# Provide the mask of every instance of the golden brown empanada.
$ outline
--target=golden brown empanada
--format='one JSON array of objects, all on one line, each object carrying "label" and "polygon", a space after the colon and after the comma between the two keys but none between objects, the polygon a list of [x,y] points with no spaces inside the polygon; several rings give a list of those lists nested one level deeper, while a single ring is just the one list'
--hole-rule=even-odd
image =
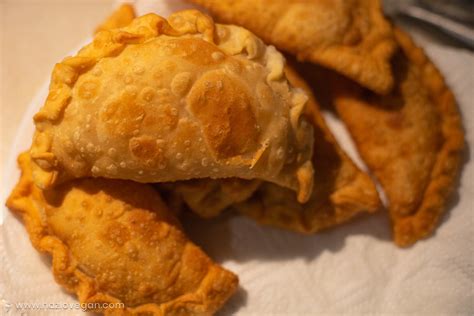
[{"label": "golden brown empanada", "polygon": [[263,39],[266,43],[273,44],[279,49],[295,54],[299,60],[307,60],[331,68],[369,88],[378,93],[388,93],[394,84],[390,66],[390,59],[396,48],[392,30],[382,12],[379,0],[215,0],[189,0],[205,7],[220,21],[237,24],[247,28]]},{"label": "golden brown empanada", "polygon": [[[427,57],[422,49],[418,48],[407,34],[400,30],[396,30],[395,35],[402,50],[392,62],[396,80],[396,88],[392,94],[382,97],[369,92],[341,77],[332,80],[326,88],[333,91],[333,101],[338,112],[352,134],[361,155],[381,183],[389,200],[389,209],[393,224],[394,241],[400,246],[408,246],[432,233],[446,207],[447,201],[454,189],[456,177],[459,173],[464,142],[461,120],[453,94],[446,85],[441,74]],[[323,75],[327,83],[329,75]]]},{"label": "golden brown empanada", "polygon": [[302,116],[307,98],[303,91],[290,87],[283,72],[285,58],[272,47],[268,47],[250,32],[240,27],[215,24],[210,18],[195,10],[176,12],[167,20],[153,14],[138,18],[125,28],[99,32],[92,43],[84,48],[76,55],[57,64],[53,72],[49,96],[40,112],[35,115],[36,133],[31,150],[35,183],[44,189],[67,179],[91,176],[98,177],[129,179],[140,182],[161,182],[203,178],[220,178],[235,177],[270,181],[298,192],[298,200],[302,202],[308,200],[313,180],[311,127]]},{"label": "golden brown empanada", "polygon": [[250,199],[233,206],[240,212],[253,218],[261,223],[295,231],[303,233],[312,233],[341,224],[365,212],[371,213],[377,211],[381,206],[379,198],[374,184],[368,175],[360,170],[355,165],[339,146],[326,125],[319,109],[318,105],[306,83],[291,67],[286,67],[286,73],[288,78],[293,85],[304,89],[309,93],[309,100],[306,115],[314,127],[314,147],[313,164],[315,169],[316,177],[311,196],[307,203],[301,204],[295,199],[291,191],[276,185],[267,182],[262,184]]},{"label": "golden brown empanada", "polygon": [[134,9],[132,4],[124,3],[117,8],[103,23],[96,28],[96,33],[100,31],[107,30],[124,27],[130,24],[136,16]]},{"label": "golden brown empanada", "polygon": [[7,206],[22,216],[34,247],[40,251],[50,253],[53,259],[52,269],[57,282],[78,296],[81,303],[124,303],[122,308],[99,308],[94,311],[112,315],[210,315],[217,311],[236,290],[238,280],[235,275],[214,263],[196,246],[189,241],[183,233],[178,222],[161,200],[159,195],[151,186],[123,180],[91,179],[79,179],[58,186],[50,190],[42,191],[32,182],[29,154],[22,154],[19,158],[22,174],[20,181],[7,201]]}]

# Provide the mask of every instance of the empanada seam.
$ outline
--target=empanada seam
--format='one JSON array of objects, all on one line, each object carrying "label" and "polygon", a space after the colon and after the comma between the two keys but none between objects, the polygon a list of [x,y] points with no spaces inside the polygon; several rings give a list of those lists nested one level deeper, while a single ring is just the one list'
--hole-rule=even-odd
[{"label": "empanada seam", "polygon": [[[204,14],[196,14],[197,11],[189,11],[198,19],[207,19],[200,24],[196,21],[194,30],[181,32],[170,25],[167,20],[159,16],[152,14],[141,17],[141,21],[146,21],[148,28],[144,28],[142,24],[134,33],[128,33],[121,29],[103,30],[96,35],[93,42],[79,51],[76,56],[66,58],[60,63],[56,64],[52,74],[50,90],[44,105],[34,118],[36,129],[35,139],[42,139],[40,144],[33,143],[31,150],[33,158],[34,174],[35,183],[42,188],[50,187],[57,182],[58,172],[51,165],[47,168],[38,165],[39,158],[35,158],[34,155],[45,154],[49,156],[48,164],[57,163],[57,159],[51,149],[52,136],[48,132],[48,124],[57,124],[71,100],[71,92],[80,75],[95,65],[101,58],[119,55],[127,45],[135,44],[137,40],[144,41],[163,35],[173,36],[187,34],[194,34],[199,32],[203,34],[203,40],[212,42],[214,37],[214,24]],[[207,27],[203,30],[199,30],[203,23]],[[40,161],[44,165],[46,161]]]},{"label": "empanada seam", "polygon": [[[173,181],[208,177],[215,178],[238,177],[249,179],[255,178],[277,183],[298,192],[300,202],[306,202],[313,178],[310,159],[312,150],[310,132],[299,115],[306,102],[296,104],[300,92],[289,85],[283,73],[284,57],[272,46],[268,46],[246,29],[236,26],[215,24],[211,18],[196,10],[178,11],[166,20],[152,13],[138,18],[126,27],[98,32],[92,43],[80,50],[76,56],[64,59],[53,71],[49,95],[43,107],[35,116],[36,133],[30,151],[33,162],[33,179],[38,186],[44,189],[73,178],[94,177],[126,179],[144,183]],[[178,86],[181,78],[185,87],[179,97],[174,95],[173,86]],[[146,68],[137,57],[141,55],[150,57]],[[189,71],[194,73],[187,79],[178,76]],[[153,40],[164,34],[163,42]],[[160,94],[173,94],[170,100]],[[292,125],[288,124],[287,116],[292,117]],[[144,43],[149,45],[126,48]],[[104,58],[114,56],[119,60]]]},{"label": "empanada seam", "polygon": [[[100,291],[94,279],[81,270],[73,256],[64,242],[50,232],[47,223],[43,223],[33,214],[41,214],[41,210],[30,200],[35,199],[44,199],[41,193],[35,192],[31,187],[35,185],[26,169],[28,165],[28,153],[23,153],[18,157],[18,162],[22,169],[20,179],[7,200],[6,204],[8,208],[22,217],[33,245],[38,251],[49,254],[51,258],[53,275],[57,283],[61,285],[68,291],[76,295],[81,303],[122,303],[122,301],[114,296]],[[183,298],[191,297],[196,301],[198,306],[196,310],[190,309],[197,314],[216,310],[235,290],[238,284],[238,277],[233,274],[226,269],[216,265],[207,256],[204,260],[208,262],[205,274],[193,292],[183,294],[161,304],[149,303],[129,307],[124,304],[124,308],[109,309],[105,308],[94,310],[108,315],[142,315],[141,313],[149,312],[155,315],[165,315],[168,311],[164,310],[169,308],[172,312],[174,308],[178,309],[187,301]],[[201,294],[206,280],[216,281],[212,278],[216,273],[221,275],[226,287],[217,290],[217,294],[222,300],[213,301],[212,292]],[[199,249],[188,240],[183,251],[188,247]],[[211,290],[216,286],[215,282],[210,282]],[[181,274],[181,267],[182,258],[180,258],[179,269]],[[34,196],[39,193],[42,196]],[[198,252],[203,255],[202,251]]]},{"label": "empanada seam", "polygon": [[[394,221],[394,235],[395,243],[402,247],[409,246],[418,240],[429,236],[435,229],[453,191],[460,173],[462,156],[464,149],[464,134],[460,114],[454,97],[441,74],[422,49],[416,46],[411,37],[399,28],[395,28],[394,32],[401,45],[406,52],[408,59],[420,67],[423,83],[429,91],[431,101],[436,104],[436,108],[441,120],[441,132],[443,138],[431,171],[430,180],[423,194],[422,200],[419,207],[409,216]],[[427,80],[436,82],[434,84],[427,84]]]}]

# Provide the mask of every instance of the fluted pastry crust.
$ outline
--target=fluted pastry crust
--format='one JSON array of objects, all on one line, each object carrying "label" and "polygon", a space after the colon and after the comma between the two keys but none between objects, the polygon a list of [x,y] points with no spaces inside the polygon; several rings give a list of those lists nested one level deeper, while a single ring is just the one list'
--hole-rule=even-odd
[{"label": "fluted pastry crust", "polygon": [[132,4],[124,3],[118,7],[110,16],[97,27],[95,31],[96,33],[100,31],[107,30],[124,27],[130,24],[136,17],[135,11]]},{"label": "fluted pastry crust", "polygon": [[77,295],[81,303],[124,303],[124,308],[100,308],[94,311],[110,315],[210,315],[217,311],[236,290],[238,279],[234,274],[217,265],[182,233],[180,225],[162,201],[159,195],[151,186],[123,180],[91,179],[78,179],[46,191],[40,190],[32,181],[29,154],[23,154],[18,158],[23,175],[7,201],[8,207],[22,216],[32,243],[37,250],[48,253],[52,256],[52,270],[57,282],[69,291]]},{"label": "fluted pastry crust", "polygon": [[347,125],[355,141],[361,155],[380,182],[389,200],[389,209],[393,226],[394,242],[400,246],[408,246],[432,234],[440,219],[454,190],[460,170],[464,145],[464,135],[461,118],[452,92],[446,84],[443,77],[421,48],[418,48],[409,35],[399,29],[395,29],[395,34],[402,51],[396,56],[393,66],[396,77],[396,89],[390,95],[383,97],[372,94],[341,78],[331,81],[330,90],[334,90],[333,95],[335,106],[342,119]]},{"label": "fluted pastry crust", "polygon": [[163,182],[207,177],[214,178],[237,177],[270,181],[298,192],[298,201],[307,201],[313,183],[311,126],[302,117],[307,98],[303,91],[290,87],[283,73],[284,59],[272,46],[267,47],[250,32],[240,27],[216,24],[207,16],[195,10],[176,12],[167,21],[153,13],[137,18],[127,27],[99,32],[92,43],[80,50],[78,54],[57,64],[53,72],[49,95],[42,109],[35,116],[36,132],[31,150],[35,183],[45,189],[67,179],[91,176],[134,180],[140,182]]}]

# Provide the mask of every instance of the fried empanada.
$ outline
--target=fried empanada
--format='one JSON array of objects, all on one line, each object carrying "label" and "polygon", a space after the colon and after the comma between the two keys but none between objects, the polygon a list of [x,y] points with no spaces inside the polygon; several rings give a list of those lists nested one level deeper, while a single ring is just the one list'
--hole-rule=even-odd
[{"label": "fried empanada", "polygon": [[23,154],[18,158],[23,173],[20,180],[7,202],[7,206],[23,217],[33,245],[38,250],[52,255],[52,268],[56,281],[69,291],[77,295],[81,303],[124,303],[123,307],[114,309],[99,309],[94,311],[112,315],[210,315],[217,311],[236,290],[238,279],[234,274],[217,265],[184,235],[178,222],[162,201],[158,193],[151,186],[123,180],[91,179],[79,179],[58,186],[50,190],[42,191],[32,181],[29,154]]},{"label": "fried empanada", "polygon": [[270,181],[298,192],[298,201],[305,202],[308,198],[313,183],[312,154],[312,127],[302,116],[307,99],[303,91],[290,86],[283,73],[284,57],[271,46],[267,46],[250,32],[240,27],[216,24],[207,16],[194,9],[173,14],[168,21],[154,14],[150,14],[137,18],[128,27],[99,32],[92,43],[80,50],[78,54],[57,64],[53,72],[49,95],[42,109],[35,116],[36,132],[31,150],[34,167],[34,181],[44,189],[67,179],[91,176],[134,180],[138,182],[162,182],[202,178],[222,178],[235,177]]},{"label": "fried empanada", "polygon": [[359,169],[341,149],[326,125],[322,116],[318,105],[305,81],[291,68],[287,66],[286,71],[288,78],[293,85],[304,89],[309,93],[309,100],[306,115],[314,127],[314,148],[313,163],[315,170],[316,178],[310,199],[307,203],[301,204],[295,199],[291,191],[270,183],[263,183],[249,200],[233,205],[238,211],[253,218],[261,223],[308,234],[341,224],[364,212],[371,213],[377,211],[381,205],[375,186],[370,177]]},{"label": "fried empanada", "polygon": [[163,186],[160,186],[160,189],[164,189],[167,193],[175,194],[175,198],[181,199],[193,212],[204,218],[209,218],[217,216],[234,204],[242,202],[248,199],[258,188],[262,182],[258,180],[246,180],[237,178],[217,179],[197,179],[185,181],[181,181]]},{"label": "fried empanada", "polygon": [[362,157],[381,183],[389,200],[389,209],[393,225],[394,242],[400,246],[408,246],[420,239],[429,236],[434,230],[446,206],[447,201],[454,189],[456,179],[460,169],[464,140],[461,120],[453,94],[445,84],[443,77],[421,49],[416,46],[409,36],[400,30],[395,30],[396,39],[403,50],[393,60],[393,68],[396,79],[396,87],[393,93],[387,96],[378,96],[339,76],[334,75],[335,79],[325,88],[332,91],[332,98],[338,113],[349,129]]},{"label": "fried empanada", "polygon": [[395,51],[396,46],[391,28],[383,14],[379,0],[216,0],[189,0],[205,7],[220,21],[237,24],[247,28],[263,39],[266,43],[273,44],[279,49],[295,54],[299,60],[307,60],[335,70],[342,74],[379,93],[388,93],[394,84],[390,66],[390,59]]},{"label": "fried empanada", "polygon": [[124,27],[130,24],[136,16],[134,9],[132,4],[124,3],[117,8],[103,23],[96,28],[96,33],[105,30],[109,30]]}]

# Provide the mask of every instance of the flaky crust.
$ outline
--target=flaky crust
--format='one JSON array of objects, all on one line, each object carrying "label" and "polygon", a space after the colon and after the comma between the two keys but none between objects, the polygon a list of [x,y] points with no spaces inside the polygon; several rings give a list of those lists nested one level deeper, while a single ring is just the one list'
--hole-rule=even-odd
[{"label": "flaky crust", "polygon": [[339,146],[326,125],[319,109],[318,105],[306,83],[292,68],[286,67],[286,73],[291,83],[306,90],[309,95],[309,100],[306,115],[314,127],[314,147],[313,164],[315,168],[316,179],[309,202],[302,204],[298,203],[292,195],[291,191],[270,183],[263,183],[256,192],[249,200],[235,205],[236,210],[255,219],[260,223],[308,234],[342,224],[363,213],[371,213],[377,211],[381,205],[374,183],[367,174],[358,169],[355,165]]},{"label": "flaky crust", "polygon": [[278,48],[296,55],[300,61],[310,61],[330,68],[358,82],[362,85],[379,93],[388,93],[394,84],[390,66],[390,59],[395,51],[396,47],[392,31],[382,12],[379,0],[241,0],[237,1],[229,0],[189,0],[208,9],[218,20],[243,26],[254,32],[266,42],[274,45]]},{"label": "flaky crust", "polygon": [[47,191],[42,191],[32,183],[29,154],[23,154],[18,159],[23,172],[20,180],[7,201],[8,208],[22,215],[33,245],[40,251],[52,254],[52,268],[56,281],[69,291],[77,295],[81,303],[123,303],[125,308],[99,309],[94,311],[110,315],[211,315],[220,308],[236,289],[238,281],[235,275],[212,262],[199,248],[190,242],[182,232],[178,222],[164,204],[155,190],[150,186],[122,180],[88,179],[76,180]]},{"label": "flaky crust", "polygon": [[135,11],[132,4],[124,3],[117,8],[111,15],[96,28],[95,33],[97,33],[101,31],[124,27],[129,25],[133,20],[136,16]]},{"label": "flaky crust", "polygon": [[99,32],[92,43],[84,48],[76,55],[57,64],[53,72],[49,96],[40,112],[35,115],[36,132],[31,150],[34,166],[34,180],[41,188],[48,188],[67,179],[91,176],[134,180],[138,182],[164,182],[208,177],[213,178],[237,177],[270,181],[298,192],[298,199],[303,202],[308,198],[313,180],[311,127],[301,116],[307,99],[303,92],[289,86],[283,73],[284,59],[273,47],[267,47],[251,33],[240,27],[215,24],[210,18],[195,10],[176,12],[167,20],[153,14],[137,18],[127,27]]},{"label": "flaky crust", "polygon": [[400,29],[395,29],[396,38],[403,51],[396,56],[393,65],[397,86],[392,94],[384,97],[371,94],[341,78],[336,79],[333,83],[335,106],[342,119],[347,125],[363,158],[380,181],[388,197],[390,214],[393,224],[394,242],[400,246],[408,246],[420,239],[430,236],[436,227],[454,188],[461,164],[464,141],[461,119],[452,93],[445,83],[443,77],[421,49],[417,47],[410,37]]}]

